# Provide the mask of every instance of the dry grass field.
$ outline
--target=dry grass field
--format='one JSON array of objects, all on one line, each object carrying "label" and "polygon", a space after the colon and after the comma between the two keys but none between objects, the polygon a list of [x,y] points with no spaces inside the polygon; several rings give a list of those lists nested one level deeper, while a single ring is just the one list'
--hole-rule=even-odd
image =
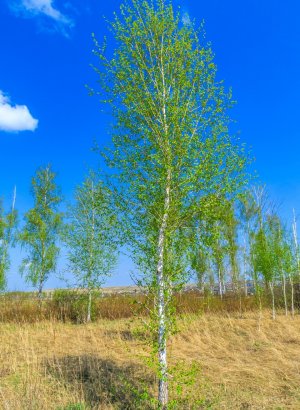
[{"label": "dry grass field", "polygon": [[[143,392],[148,391],[149,396],[156,394],[156,382],[151,370],[145,363],[148,353],[138,319],[101,320],[87,325],[45,321],[30,324],[2,323],[0,329],[0,409],[14,410],[37,409],[41,410],[126,409],[152,409],[151,400]],[[197,364],[196,385],[183,387],[185,400],[177,403],[176,409],[300,409],[300,317],[290,318],[280,316],[272,322],[269,311],[264,311],[260,332],[257,325],[257,313],[251,312],[244,314],[221,314],[185,315],[179,321],[180,332],[171,338],[170,345],[171,364],[182,363],[183,369],[191,369],[192,364]],[[174,399],[176,394],[175,386],[171,393]]]}]

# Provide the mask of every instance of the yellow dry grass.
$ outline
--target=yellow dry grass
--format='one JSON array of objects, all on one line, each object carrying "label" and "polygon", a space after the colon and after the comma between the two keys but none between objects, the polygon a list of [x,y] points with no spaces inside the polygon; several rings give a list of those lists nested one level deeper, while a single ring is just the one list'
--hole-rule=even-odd
[{"label": "yellow dry grass", "polygon": [[[138,321],[123,320],[103,321],[87,325],[77,325],[48,322],[21,325],[11,324],[0,324],[0,409],[17,410],[36,409],[40,410],[125,409],[143,409],[152,408],[136,393],[148,385],[150,394],[155,395],[156,383],[151,371],[142,359],[148,356],[148,350],[142,336],[135,331],[139,326]],[[249,313],[241,317],[215,315],[185,316],[179,321],[180,332],[171,338],[170,345],[171,364],[185,363],[185,369],[191,368],[191,363],[197,363],[200,368],[195,385],[189,388],[189,398],[185,403],[177,404],[177,409],[300,409],[300,317],[289,318],[280,315],[276,321],[272,321],[268,312],[264,312],[259,332],[256,313]]]}]

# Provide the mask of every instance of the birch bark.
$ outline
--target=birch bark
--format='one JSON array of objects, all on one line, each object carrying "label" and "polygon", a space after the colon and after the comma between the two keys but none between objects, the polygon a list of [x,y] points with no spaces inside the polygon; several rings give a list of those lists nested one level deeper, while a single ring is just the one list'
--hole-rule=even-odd
[{"label": "birch bark", "polygon": [[159,374],[159,385],[158,400],[162,410],[167,409],[168,397],[168,377],[167,373],[168,369],[167,360],[167,333],[166,310],[166,293],[169,289],[166,289],[166,280],[164,272],[164,255],[166,232],[169,214],[170,202],[170,191],[171,173],[169,169],[168,173],[165,196],[164,213],[159,233],[158,246],[157,282],[158,288],[158,352]]},{"label": "birch bark", "polygon": [[91,322],[91,313],[92,297],[92,291],[93,290],[89,289],[88,298],[88,302],[87,319],[87,323]]},{"label": "birch bark", "polygon": [[274,283],[272,282],[269,283],[272,299],[272,317],[274,321],[276,318],[275,302],[274,287]]}]

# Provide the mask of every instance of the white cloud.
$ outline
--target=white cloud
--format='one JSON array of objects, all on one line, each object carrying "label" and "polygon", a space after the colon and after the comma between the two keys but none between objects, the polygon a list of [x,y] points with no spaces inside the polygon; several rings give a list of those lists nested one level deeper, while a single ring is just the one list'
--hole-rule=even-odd
[{"label": "white cloud", "polygon": [[22,0],[22,5],[27,11],[32,13],[35,14],[43,14],[55,20],[64,23],[66,23],[70,20],[65,16],[57,9],[52,5],[52,0]]},{"label": "white cloud", "polygon": [[33,131],[37,128],[38,124],[38,119],[33,118],[26,105],[12,105],[8,97],[0,90],[0,131],[12,132],[25,131]]},{"label": "white cloud", "polygon": [[187,26],[190,25],[191,25],[191,20],[189,14],[186,12],[185,12],[182,17],[182,23]]},{"label": "white cloud", "polygon": [[[24,17],[44,17],[44,24],[40,23],[45,30],[50,31],[59,31],[64,35],[68,37],[68,29],[71,29],[74,25],[73,20],[64,14],[56,8],[53,4],[53,0],[18,0],[10,4],[11,9],[16,13]],[[46,20],[52,21],[52,28],[47,25]]]}]

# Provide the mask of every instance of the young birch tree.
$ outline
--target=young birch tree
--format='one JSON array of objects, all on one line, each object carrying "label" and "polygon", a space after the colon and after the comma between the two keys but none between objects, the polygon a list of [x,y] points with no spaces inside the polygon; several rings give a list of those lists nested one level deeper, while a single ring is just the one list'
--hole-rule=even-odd
[{"label": "young birch tree", "polygon": [[116,264],[117,254],[116,237],[116,217],[110,204],[109,196],[101,183],[92,172],[86,179],[81,186],[76,189],[75,196],[75,203],[69,207],[67,215],[68,223],[64,230],[64,241],[68,249],[68,253],[69,267],[76,277],[77,286],[88,290],[87,322],[91,322],[92,298],[93,291],[100,288],[111,273]]},{"label": "young birch tree", "polygon": [[267,225],[267,237],[268,243],[270,250],[270,254],[272,258],[272,263],[273,281],[281,283],[282,290],[285,310],[285,314],[288,314],[287,298],[286,285],[286,273],[284,259],[285,256],[284,251],[284,245],[283,228],[282,223],[278,216],[278,215],[274,214],[268,215],[266,223]]},{"label": "young birch tree", "polygon": [[213,230],[213,238],[211,248],[214,267],[216,272],[220,298],[223,299],[223,295],[225,294],[226,290],[226,281],[225,260],[226,250],[224,241],[223,232],[224,227],[221,220],[217,219],[214,223]]},{"label": "young birch tree", "polygon": [[294,258],[293,247],[293,241],[291,233],[286,227],[284,227],[282,237],[282,269],[288,280],[290,285],[290,291],[291,313],[294,318],[295,310],[295,294],[294,283],[296,278],[297,272],[297,266],[296,262]]},{"label": "young birch tree", "polygon": [[[198,286],[204,291],[204,282],[210,282],[210,288],[214,288],[215,281],[214,272],[219,270],[215,268],[215,256],[214,249],[216,241],[219,239],[218,232],[216,229],[216,219],[220,214],[215,210],[206,215],[202,214],[200,218],[194,218],[194,226],[191,230],[191,235],[189,247],[190,251],[191,268],[197,278]],[[218,279],[219,275],[218,276],[216,282],[219,283]]]},{"label": "young birch tree", "polygon": [[289,276],[292,294],[292,315],[294,316],[295,293],[295,289],[294,285],[297,284],[299,289],[299,283],[300,283],[299,279],[300,275],[300,251],[298,242],[297,223],[295,211],[293,208],[292,236],[292,238],[290,241],[290,248],[292,256],[292,261],[291,266],[293,266],[293,269]]},{"label": "young birch tree", "polygon": [[175,315],[172,305],[172,293],[186,282],[189,268],[189,230],[194,226],[193,219],[211,208],[211,198],[229,197],[244,185],[243,169],[246,161],[242,148],[233,143],[229,135],[227,109],[232,105],[231,96],[216,79],[216,68],[210,46],[204,42],[201,32],[174,11],[171,2],[162,0],[148,1],[132,0],[121,7],[121,14],[109,25],[117,44],[112,57],[107,56],[106,49],[95,42],[95,55],[99,57],[100,66],[96,68],[101,86],[100,93],[105,92],[102,101],[110,104],[115,123],[112,145],[105,153],[107,164],[116,171],[111,177],[115,182],[111,188],[117,201],[124,232],[124,238],[154,300],[153,313],[153,327],[156,337],[155,347],[158,360],[158,400],[160,410],[168,407],[168,379],[167,342]]},{"label": "young birch tree", "polygon": [[300,283],[300,251],[298,241],[297,225],[297,221],[295,211],[293,208],[293,221],[292,226],[293,238],[293,242],[294,246],[293,246],[295,257],[296,266],[297,276],[298,276],[296,280],[297,280],[298,284]]},{"label": "young birch tree", "polygon": [[236,216],[235,207],[236,204],[232,202],[228,202],[225,207],[223,218],[224,228],[224,236],[226,243],[226,251],[228,255],[230,273],[230,277],[232,285],[232,289],[237,292],[241,295],[241,290],[240,275],[238,259],[239,248],[238,239],[238,228],[239,222]]},{"label": "young birch tree", "polygon": [[258,299],[260,312],[261,310],[261,288],[259,284],[259,279],[256,275],[254,268],[252,247],[256,229],[257,221],[257,205],[254,198],[253,191],[248,190],[239,201],[239,210],[240,232],[242,242],[243,246],[243,267],[245,283],[245,294],[247,295],[248,292],[247,287],[247,278],[252,280],[255,292]]},{"label": "young birch tree", "polygon": [[191,261],[191,268],[197,277],[197,281],[198,287],[202,292],[206,289],[208,281],[208,275],[210,268],[210,250],[206,244],[201,231],[201,227],[195,227],[194,235],[191,239],[191,248],[190,252],[191,256],[190,255]]},{"label": "young birch tree", "polygon": [[44,168],[39,168],[36,173],[31,182],[31,189],[34,202],[34,206],[25,214],[24,219],[25,223],[21,231],[17,237],[22,247],[27,252],[27,256],[23,259],[20,270],[25,276],[26,280],[38,289],[38,296],[41,304],[41,300],[43,287],[51,272],[55,272],[59,250],[57,245],[58,237],[61,228],[62,220],[61,213],[58,212],[58,207],[61,201],[60,191],[56,184],[55,178],[56,176],[49,165]]},{"label": "young birch tree", "polygon": [[14,190],[12,204],[11,209],[6,215],[4,211],[2,202],[0,200],[0,291],[4,290],[6,286],[6,274],[8,269],[10,265],[9,252],[9,248],[13,241],[14,237],[14,229],[16,225],[17,219],[17,211],[15,210],[16,192],[16,187]]}]

